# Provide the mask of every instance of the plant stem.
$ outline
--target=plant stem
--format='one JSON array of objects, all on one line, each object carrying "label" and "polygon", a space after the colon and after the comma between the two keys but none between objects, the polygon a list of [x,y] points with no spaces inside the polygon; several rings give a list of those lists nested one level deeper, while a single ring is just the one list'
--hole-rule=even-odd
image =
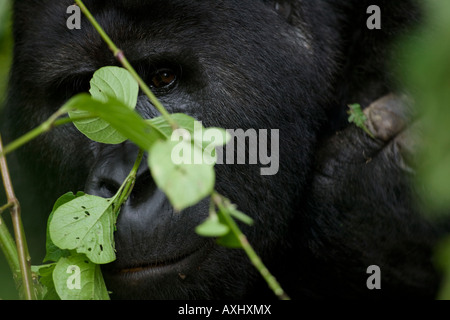
[{"label": "plant stem", "polygon": [[[117,59],[121,63],[123,67],[129,71],[138,84],[142,91],[146,94],[150,101],[171,126],[173,130],[178,129],[178,124],[174,121],[169,113],[133,68],[127,59],[123,51],[117,47],[86,7],[82,0],[75,0],[76,3],[104,41]],[[224,216],[228,224],[232,231],[239,240],[244,250],[254,265],[264,278],[270,287],[279,298],[285,300],[289,299],[277,281],[270,273],[249,243],[245,235],[242,233],[237,225],[227,212],[223,204],[222,196],[214,192],[212,196],[219,209],[224,212]],[[141,151],[133,169],[128,177],[117,193],[118,199],[117,204],[119,208],[128,197],[134,185],[137,171],[143,156],[143,152]]]},{"label": "plant stem", "polygon": [[89,116],[77,116],[70,118],[69,117],[61,119],[57,119],[61,116],[67,112],[61,109],[54,114],[39,126],[20,137],[6,146],[3,151],[0,151],[0,157],[5,156],[11,153],[36,138],[40,135],[49,131],[54,128],[76,121],[90,119],[96,117],[91,115]]},{"label": "plant stem", "polygon": [[117,201],[113,201],[115,202],[115,206],[114,210],[118,212],[120,208],[123,204],[128,198],[131,193],[136,181],[137,172],[142,161],[144,155],[144,151],[139,149],[139,153],[132,169],[122,185],[116,194],[115,198],[117,198]]},{"label": "plant stem", "polygon": [[290,300],[289,296],[286,294],[276,279],[269,271],[248,241],[247,237],[241,231],[236,223],[229,214],[228,211],[224,205],[224,199],[221,195],[214,191],[211,197],[219,209],[229,228],[239,240],[242,247],[246,253],[249,258],[251,262],[260,273],[277,297],[281,300]]},{"label": "plant stem", "polygon": [[48,119],[36,128],[28,132],[19,138],[7,145],[4,150],[0,151],[0,157],[6,156],[8,154],[16,150],[22,146],[36,138],[43,133],[47,132],[51,129],[54,122],[61,114],[59,110]]},{"label": "plant stem", "polygon": [[4,205],[5,206],[0,207],[0,217],[1,215],[1,214],[12,207],[13,205],[12,203],[8,203]]},{"label": "plant stem", "polygon": [[149,99],[154,106],[171,126],[173,130],[177,129],[178,127],[177,123],[173,120],[169,113],[134,69],[127,59],[123,51],[117,47],[104,30],[99,24],[84,4],[82,0],[75,0],[76,3],[98,33],[108,46],[118,61],[122,64],[124,68],[128,70],[139,85],[139,86]]},{"label": "plant stem", "polygon": [[371,138],[375,140],[376,139],[373,133],[364,125],[363,124],[362,128]]},{"label": "plant stem", "polygon": [[[13,226],[16,242],[17,251],[19,267],[22,281],[23,295],[26,300],[35,300],[36,298],[35,292],[32,279],[31,268],[31,259],[28,250],[20,212],[20,205],[15,195],[10,176],[5,156],[0,156],[0,168],[8,202],[11,206],[10,208]],[[3,147],[0,135],[0,153],[3,154]],[[6,245],[11,246],[10,240],[5,240],[10,244]]]},{"label": "plant stem", "polygon": [[7,227],[4,221],[0,215],[0,248],[2,251],[13,274],[14,279],[19,286],[20,273],[20,269],[17,251],[16,244]]}]

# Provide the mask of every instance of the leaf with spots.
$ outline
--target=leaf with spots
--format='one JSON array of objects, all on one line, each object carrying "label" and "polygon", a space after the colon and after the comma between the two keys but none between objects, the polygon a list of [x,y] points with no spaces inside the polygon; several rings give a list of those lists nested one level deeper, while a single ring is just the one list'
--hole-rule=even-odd
[{"label": "leaf with spots", "polygon": [[93,263],[87,259],[85,255],[81,254],[75,254],[66,258],[61,258],[55,266],[52,276],[56,292],[62,300],[109,300],[109,296],[99,265]]},{"label": "leaf with spots", "polygon": [[69,192],[60,197],[55,203],[52,211],[49,216],[47,225],[46,246],[46,255],[43,262],[50,261],[58,261],[62,257],[68,256],[69,252],[67,250],[63,250],[56,246],[51,239],[50,235],[49,226],[55,212],[58,208],[66,203],[71,201],[78,197],[86,195],[82,192],[77,193],[76,195],[71,192]]},{"label": "leaf with spots", "polygon": [[116,219],[112,204],[112,199],[106,199],[90,195],[84,195],[62,205],[57,208],[53,215],[49,228],[49,232],[51,239],[56,246],[62,249],[75,250],[79,253],[84,253],[93,262],[99,264],[105,264],[115,260],[114,240],[113,236]]}]

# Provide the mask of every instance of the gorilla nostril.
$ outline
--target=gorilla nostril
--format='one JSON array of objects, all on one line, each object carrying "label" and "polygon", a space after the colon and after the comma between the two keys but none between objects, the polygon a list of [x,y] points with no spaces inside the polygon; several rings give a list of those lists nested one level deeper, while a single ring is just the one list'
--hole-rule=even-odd
[{"label": "gorilla nostril", "polygon": [[107,197],[112,197],[116,194],[120,187],[120,185],[114,181],[110,179],[106,178],[103,178],[98,181],[98,189],[101,195]]},{"label": "gorilla nostril", "polygon": [[146,202],[144,201],[149,198],[156,190],[156,186],[153,180],[149,171],[150,170],[147,170],[137,177],[136,182],[134,186],[134,188],[130,196],[131,201],[135,204],[142,202]]}]

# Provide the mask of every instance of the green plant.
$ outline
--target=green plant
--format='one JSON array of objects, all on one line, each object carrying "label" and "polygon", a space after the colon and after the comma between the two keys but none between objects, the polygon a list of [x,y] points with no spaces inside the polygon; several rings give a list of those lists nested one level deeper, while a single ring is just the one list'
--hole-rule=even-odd
[{"label": "green plant", "polygon": [[348,110],[349,117],[348,119],[349,123],[353,123],[358,127],[362,129],[365,132],[372,138],[374,139],[375,138],[373,134],[367,127],[365,124],[367,120],[367,118],[363,112],[361,108],[360,104],[353,104],[349,105],[349,112]]},{"label": "green plant", "polygon": [[[420,205],[424,211],[431,219],[448,220],[450,208],[450,136],[448,132],[450,121],[450,113],[449,109],[450,93],[449,87],[450,81],[450,44],[448,40],[450,36],[450,3],[446,1],[431,0],[426,2],[425,9],[425,26],[419,29],[413,37],[405,42],[402,54],[405,62],[401,67],[404,79],[416,102],[417,110],[420,115],[420,144],[418,152],[414,159],[418,165],[417,172],[415,176],[417,186],[421,193]],[[438,299],[450,299],[450,243],[448,239],[444,239],[436,248],[435,263],[444,276]]]},{"label": "green plant", "polygon": [[[193,118],[183,114],[170,115],[129,63],[121,50],[116,47],[80,0],[76,2],[108,45],[114,55],[122,64],[124,68],[106,67],[97,71],[91,81],[90,94],[79,94],[71,99],[39,127],[13,142],[4,149],[0,148],[0,158],[3,164],[2,172],[7,172],[5,156],[41,134],[59,126],[72,123],[90,139],[101,143],[116,144],[129,140],[136,144],[141,150],[129,175],[114,196],[108,199],[81,193],[67,193],[57,200],[48,221],[46,261],[50,264],[33,268],[31,273],[25,240],[17,242],[17,250],[11,236],[5,228],[0,228],[0,247],[4,251],[19,286],[23,288],[23,297],[30,299],[38,298],[51,299],[109,299],[99,265],[111,262],[115,259],[114,236],[115,225],[121,207],[132,191],[136,177],[136,173],[145,152],[149,152],[148,164],[156,184],[165,192],[175,209],[180,211],[209,196],[211,200],[209,218],[195,230],[201,235],[217,238],[218,243],[225,246],[244,249],[252,262],[278,297],[284,299],[289,298],[264,265],[240,230],[234,218],[251,225],[252,219],[241,212],[228,200],[214,190],[215,180],[215,147],[226,143],[229,137],[225,130],[217,128],[205,128]],[[163,116],[145,121],[135,110],[139,87]],[[209,161],[173,164],[171,156],[175,146],[189,152],[191,159],[208,157]],[[7,205],[0,209],[17,211],[20,207],[12,194]],[[71,271],[84,273],[81,282],[72,284]],[[24,238],[21,222],[17,221],[16,239]],[[173,132],[181,132],[178,136],[182,140],[172,141]],[[10,180],[7,176],[4,180],[6,186]]]}]

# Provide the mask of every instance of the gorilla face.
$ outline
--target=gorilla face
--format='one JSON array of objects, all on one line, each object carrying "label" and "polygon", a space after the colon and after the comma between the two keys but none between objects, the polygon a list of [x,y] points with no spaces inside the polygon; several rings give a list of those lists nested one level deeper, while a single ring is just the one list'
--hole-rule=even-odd
[{"label": "gorilla face", "polygon": [[[361,82],[351,85],[346,74],[353,64],[344,56],[356,53],[350,51],[348,28],[342,21],[348,18],[351,5],[332,1],[293,1],[230,0],[222,1],[186,0],[147,1],[137,0],[85,0],[86,5],[169,111],[186,113],[203,122],[204,126],[216,126],[228,129],[279,129],[279,171],[275,175],[263,176],[258,165],[220,165],[216,167],[217,176],[216,189],[237,204],[240,210],[252,216],[256,222],[252,227],[242,226],[252,245],[272,272],[288,286],[297,275],[294,262],[298,253],[293,239],[300,228],[305,229],[307,211],[304,204],[311,180],[314,153],[330,112],[362,92],[352,90],[375,78],[375,88],[384,88],[379,74],[371,74]],[[181,212],[175,212],[163,193],[157,189],[146,166],[141,166],[133,193],[121,211],[115,236],[118,260],[104,268],[108,288],[115,298],[186,299],[191,298],[240,298],[270,294],[243,252],[220,247],[212,240],[197,236],[193,229],[208,216],[209,199]],[[14,59],[4,126],[12,139],[28,131],[46,119],[73,95],[88,90],[90,78],[99,67],[118,64],[94,29],[83,18],[80,30],[69,30],[66,25],[68,7],[73,1],[15,0],[14,26],[15,44]],[[88,193],[108,197],[115,193],[134,163],[138,148],[127,142],[113,147],[90,142],[71,125],[54,130],[23,149],[19,155],[37,190],[45,190],[50,199],[42,205],[45,210],[60,195],[70,190],[84,190]],[[157,117],[158,113],[145,96],[140,95],[136,110],[145,118]],[[364,2],[352,1],[364,20]],[[393,5],[383,1],[386,10]],[[347,84],[342,90],[340,82]]]},{"label": "gorilla face", "polygon": [[[332,69],[324,49],[312,43],[313,36],[304,25],[299,4],[252,1],[89,1],[85,3],[117,45],[124,50],[125,54],[169,111],[186,113],[202,121],[205,126],[218,126],[229,129],[280,129],[280,170],[276,176],[260,176],[258,165],[224,165],[217,168],[217,189],[255,219],[254,227],[244,230],[265,261],[270,261],[286,242],[287,227],[292,219],[292,212],[307,176],[318,123],[324,112],[323,104],[327,85],[325,79]],[[254,280],[253,268],[240,251],[220,248],[210,240],[195,235],[194,228],[208,216],[208,199],[180,213],[175,212],[162,192],[155,187],[147,167],[141,166],[135,191],[121,211],[116,235],[117,261],[106,267],[109,287],[116,297],[183,298],[241,297],[248,292]],[[22,1],[15,3],[15,34],[17,40],[9,105],[21,106],[10,110],[8,116],[17,134],[27,131],[49,116],[74,94],[88,89],[91,76],[101,66],[118,65],[93,28],[84,19],[81,30],[67,30],[65,12],[71,1]],[[118,146],[106,146],[89,142],[71,126],[56,130],[25,150],[38,156],[33,158],[34,166],[47,167],[56,179],[70,179],[61,183],[63,187],[82,188],[91,194],[110,196],[116,191],[131,168],[138,150],[128,142]],[[145,119],[159,115],[145,96],[139,96],[137,110]],[[60,193],[68,191],[58,187]],[[296,149],[295,157],[289,154]]]}]

